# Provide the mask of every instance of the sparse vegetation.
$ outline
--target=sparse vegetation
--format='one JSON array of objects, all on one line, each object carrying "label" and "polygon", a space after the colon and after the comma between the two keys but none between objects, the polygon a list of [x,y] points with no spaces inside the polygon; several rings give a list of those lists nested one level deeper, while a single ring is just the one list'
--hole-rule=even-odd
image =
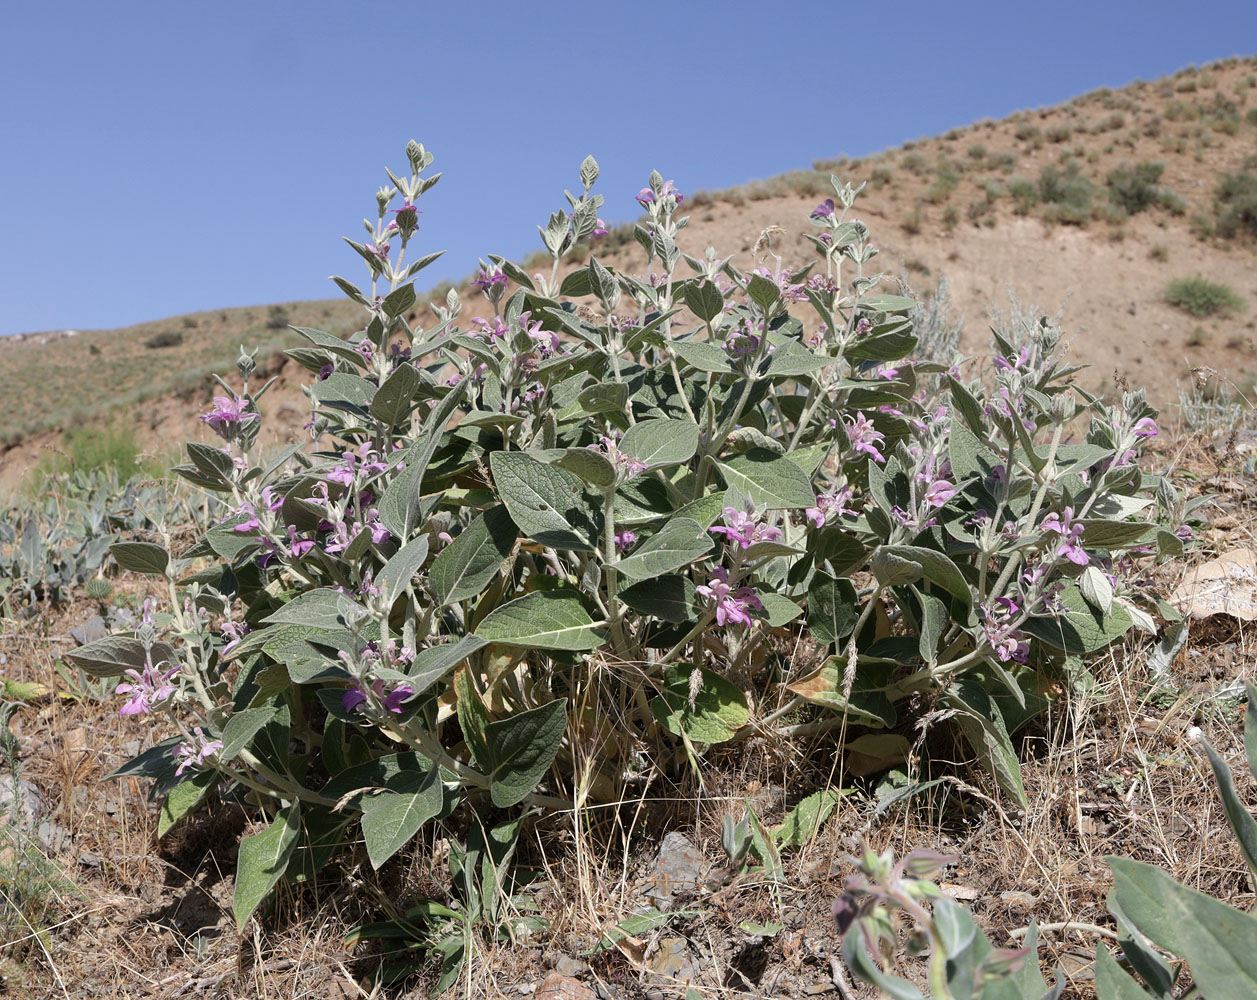
[{"label": "sparse vegetation", "polygon": [[1235,291],[1225,284],[1211,281],[1199,275],[1175,279],[1166,286],[1165,300],[1193,316],[1200,318],[1240,311],[1245,308],[1245,301]]},{"label": "sparse vegetation", "polygon": [[1092,183],[1074,163],[1064,169],[1049,165],[1041,170],[1037,188],[1038,199],[1044,206],[1044,219],[1050,222],[1084,226],[1091,216],[1091,201],[1094,187]]}]

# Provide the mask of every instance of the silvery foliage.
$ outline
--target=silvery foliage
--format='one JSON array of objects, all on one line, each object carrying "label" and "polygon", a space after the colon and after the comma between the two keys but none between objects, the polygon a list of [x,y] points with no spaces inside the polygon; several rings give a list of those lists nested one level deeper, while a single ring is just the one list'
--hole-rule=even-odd
[{"label": "silvery foliage", "polygon": [[[684,247],[684,195],[656,172],[636,198],[647,214],[633,230],[648,271],[630,275],[598,259],[597,163],[583,162],[578,191],[538,229],[551,265],[536,276],[491,255],[476,280],[486,314],[468,322],[458,293],[432,304],[433,326],[417,326],[416,276],[439,255],[414,252],[420,200],[437,181],[430,152],[412,141],[407,174],[389,173],[362,241],[349,241],[366,281],[332,280],[365,311],[363,326],[346,339],[306,327],[290,356],[310,371],[311,448],[298,442],[265,462],[254,453],[261,420],[251,358],[205,417],[225,447],[191,444],[181,476],[220,499],[230,514],[188,549],[147,541],[113,547],[119,563],[166,580],[168,605],[147,624],[79,651],[83,669],[128,676],[129,709],[167,712],[180,731],[118,772],[153,777],[165,830],[213,794],[253,802],[270,824],[241,843],[235,911],[242,924],[281,877],[304,878],[359,835],[377,868],[426,826],[462,808],[570,810],[686,767],[701,768],[707,747],[773,730],[909,731],[920,696],[957,727],[1008,797],[1026,803],[1013,738],[1090,653],[1153,621],[1132,572],[1139,563],[1183,551],[1176,529],[1191,510],[1169,483],[1139,468],[1140,448],[1157,427],[1141,393],[1111,405],[1071,387],[1053,326],[1040,321],[1018,347],[996,334],[994,384],[982,385],[948,364],[914,361],[913,299],[880,291],[870,230],[850,214],[860,189],[841,182],[809,218],[817,261],[788,269],[764,236],[760,264],[746,271],[712,248],[694,254]],[[811,664],[780,657],[804,629],[825,654]],[[586,267],[563,267],[578,243],[594,246]]]}]

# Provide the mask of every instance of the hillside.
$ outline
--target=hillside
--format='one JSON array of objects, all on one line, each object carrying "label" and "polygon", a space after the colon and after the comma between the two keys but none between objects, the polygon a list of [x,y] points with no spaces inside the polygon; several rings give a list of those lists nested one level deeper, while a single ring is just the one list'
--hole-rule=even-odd
[{"label": "hillside", "polygon": [[[1061,308],[1075,358],[1094,366],[1081,380],[1089,390],[1112,390],[1115,377],[1143,387],[1160,406],[1172,405],[1195,366],[1215,367],[1246,391],[1257,372],[1257,255],[1257,59],[1235,59],[1114,90],[1095,91],[1055,107],[1020,112],[1000,121],[986,120],[859,160],[820,160],[803,170],[719,192],[697,192],[690,197],[691,219],[682,248],[699,254],[710,243],[746,267],[761,231],[773,224],[787,230],[773,245],[790,266],[812,259],[806,215],[829,191],[829,176],[870,181],[857,206],[882,252],[875,265],[925,296],[947,278],[953,313],[968,320],[961,347],[972,354],[985,347],[985,317],[992,307],[1008,309],[1010,294],[1049,313]],[[230,369],[240,343],[261,347],[259,360],[291,344],[288,322],[345,333],[358,321],[359,309],[345,299],[202,312],[123,329],[0,340],[0,389],[10,403],[0,421],[0,488],[10,488],[67,427],[113,413],[138,429],[143,445],[160,458],[185,437],[205,437],[195,417],[200,400],[210,395],[209,371]],[[1197,274],[1227,285],[1243,302],[1200,317],[1166,302],[1167,283]],[[296,429],[301,370],[277,357],[270,366],[282,379],[265,404],[271,434]],[[608,236],[594,253],[619,267],[639,268],[641,252],[624,226]],[[486,311],[479,295],[467,295],[465,318]],[[683,191],[700,178],[676,178]],[[604,192],[612,203],[623,202],[619,192]]]}]

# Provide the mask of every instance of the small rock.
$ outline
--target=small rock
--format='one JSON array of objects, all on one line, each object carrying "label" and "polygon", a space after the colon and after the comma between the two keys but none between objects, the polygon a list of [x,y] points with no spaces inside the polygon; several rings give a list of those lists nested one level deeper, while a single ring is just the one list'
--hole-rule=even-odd
[{"label": "small rock", "polygon": [[81,867],[92,869],[99,869],[102,864],[101,858],[89,852],[82,852],[79,857],[79,863]]},{"label": "small rock", "polygon": [[556,971],[551,971],[536,988],[535,996],[537,1000],[595,1000],[596,995],[593,990],[578,981],[562,975]]},{"label": "small rock", "polygon": [[674,893],[692,893],[702,885],[705,874],[710,865],[704,855],[680,833],[672,832],[664,836],[655,865],[656,873],[645,894],[663,910],[669,909]]},{"label": "small rock", "polygon": [[105,638],[108,634],[108,629],[104,621],[99,615],[95,615],[82,624],[70,629],[70,635],[78,645],[83,646],[97,640]]},{"label": "small rock", "polygon": [[71,837],[66,829],[51,821],[45,821],[38,824],[34,832],[35,837],[49,853],[60,853],[69,845]]},{"label": "small rock", "polygon": [[598,1000],[621,1000],[621,995],[618,988],[602,982],[597,982],[593,988]]},{"label": "small rock", "polygon": [[693,978],[694,972],[692,964],[689,960],[686,940],[677,936],[660,939],[657,950],[651,955],[646,964],[649,971],[658,975],[678,980],[689,980]]},{"label": "small rock", "polygon": [[588,969],[588,965],[582,961],[567,955],[560,955],[557,959],[554,966],[555,971],[564,976],[575,978],[584,974]]}]

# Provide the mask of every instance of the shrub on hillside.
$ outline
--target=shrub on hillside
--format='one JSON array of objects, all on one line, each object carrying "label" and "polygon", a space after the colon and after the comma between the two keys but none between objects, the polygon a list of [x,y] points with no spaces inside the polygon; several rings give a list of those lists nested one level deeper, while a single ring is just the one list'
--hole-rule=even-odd
[{"label": "shrub on hillside", "polygon": [[1082,174],[1077,164],[1071,163],[1063,169],[1053,165],[1046,166],[1041,170],[1037,190],[1038,198],[1045,206],[1045,218],[1054,222],[1077,225],[1084,225],[1090,217],[1093,186],[1090,180]]},{"label": "shrub on hillside", "polygon": [[1245,169],[1238,172],[1225,175],[1219,185],[1217,196],[1217,233],[1227,239],[1240,235],[1257,237],[1257,173]]},{"label": "shrub on hillside", "polygon": [[1243,310],[1246,304],[1234,290],[1222,283],[1212,282],[1200,275],[1173,279],[1166,287],[1165,300],[1195,317],[1201,318],[1217,314]]},{"label": "shrub on hillside", "polygon": [[[280,879],[315,873],[341,845],[365,842],[365,858],[378,869],[426,825],[440,819],[511,845],[528,810],[552,814],[643,794],[652,781],[680,781],[720,745],[747,738],[880,734],[906,754],[926,724],[952,726],[1007,797],[1025,807],[1014,736],[1079,676],[1080,658],[1153,621],[1138,581],[1144,561],[1182,553],[1185,504],[1167,482],[1143,476],[1138,454],[1158,428],[1141,392],[1112,405],[1073,390],[1055,326],[1041,319],[995,333],[993,385],[967,376],[954,361],[914,361],[916,302],[880,285],[869,228],[849,215],[859,190],[840,182],[810,216],[815,261],[787,267],[767,229],[756,243],[757,267],[744,271],[711,248],[699,256],[682,249],[684,195],[656,172],[636,197],[648,217],[632,231],[647,258],[648,275],[615,271],[597,258],[564,274],[571,250],[603,233],[594,159],[582,163],[578,191],[539,228],[550,266],[527,270],[492,255],[477,278],[485,313],[463,324],[464,303],[451,289],[427,330],[410,324],[417,275],[440,255],[412,250],[432,155],[412,141],[407,174],[388,174],[366,242],[349,242],[367,270],[363,283],[333,279],[366,315],[349,340],[309,328],[290,356],[310,371],[311,441],[262,460],[256,446],[261,421],[250,356],[204,418],[225,447],[191,444],[180,475],[223,501],[228,515],[189,548],[176,549],[170,532],[112,547],[121,566],[163,579],[171,596],[133,629],[73,653],[84,670],[126,676],[124,713],[163,712],[171,735],[117,772],[155,779],[163,833],[202,802],[225,798],[246,804],[266,825],[241,841],[235,911],[242,925]],[[948,335],[939,313],[930,340],[937,349]]]}]

